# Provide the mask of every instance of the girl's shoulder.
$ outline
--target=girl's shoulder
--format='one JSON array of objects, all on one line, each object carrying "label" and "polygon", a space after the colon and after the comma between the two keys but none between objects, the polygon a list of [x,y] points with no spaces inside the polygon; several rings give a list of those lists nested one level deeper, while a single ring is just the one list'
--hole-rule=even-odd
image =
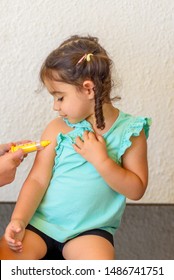
[{"label": "girl's shoulder", "polygon": [[136,116],[120,111],[118,119],[118,125],[123,129],[124,133],[125,134],[129,134],[132,136],[138,136],[141,130],[144,129],[144,131],[147,139],[149,134],[149,129],[152,121],[151,118],[143,116]]},{"label": "girl's shoulder", "polygon": [[47,125],[47,126],[45,130],[52,131],[56,134],[61,133],[59,132],[63,133],[66,133],[70,131],[71,130],[73,129],[71,128],[70,128],[62,118],[63,117],[58,117],[54,119]]},{"label": "girl's shoulder", "polygon": [[152,122],[151,118],[146,117],[142,116],[133,116],[133,115],[122,112],[120,112],[117,122],[115,133],[116,133],[121,136],[120,137],[119,153],[119,157],[120,157],[124,154],[128,147],[129,148],[132,144],[132,140],[131,142],[132,137],[136,137],[140,136],[141,131],[144,130],[145,136],[147,139],[149,135],[149,130]]},{"label": "girl's shoulder", "polygon": [[124,111],[119,111],[118,117],[116,119],[110,128],[104,135],[106,137],[112,134],[120,135],[120,137],[123,137],[138,136],[141,130],[144,129],[146,137],[148,138],[149,131],[149,127],[151,124],[151,118],[140,116],[134,116],[130,114],[126,113],[122,112]]},{"label": "girl's shoulder", "polygon": [[68,126],[67,125],[61,117],[58,117],[49,122],[48,124],[43,132],[42,137],[42,139],[49,139],[51,141],[56,143],[56,139],[58,134],[61,133],[67,133],[73,129]]}]

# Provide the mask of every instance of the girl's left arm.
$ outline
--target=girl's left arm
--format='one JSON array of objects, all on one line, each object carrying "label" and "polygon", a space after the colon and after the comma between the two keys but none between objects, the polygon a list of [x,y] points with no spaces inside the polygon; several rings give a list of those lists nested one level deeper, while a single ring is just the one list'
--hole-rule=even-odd
[{"label": "girl's left arm", "polygon": [[145,134],[143,129],[138,137],[133,137],[130,139],[132,143],[131,147],[127,149],[125,153],[122,157],[122,166],[119,165],[110,158],[107,153],[106,146],[105,142],[102,136],[97,136],[91,132],[85,133],[84,137],[84,141],[82,141],[77,137],[76,144],[73,148],[87,160],[93,164],[96,169],[111,188],[116,191],[124,195],[128,198],[133,200],[137,200],[141,198],[146,190],[148,179],[147,147],[147,144]]}]

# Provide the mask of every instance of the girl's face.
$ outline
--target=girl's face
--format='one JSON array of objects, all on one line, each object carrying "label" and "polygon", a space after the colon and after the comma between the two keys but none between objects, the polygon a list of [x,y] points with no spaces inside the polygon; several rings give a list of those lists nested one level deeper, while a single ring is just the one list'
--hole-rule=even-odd
[{"label": "girl's face", "polygon": [[50,92],[54,99],[54,104],[53,109],[58,112],[60,116],[67,118],[71,123],[76,123],[88,118],[89,117],[93,114],[94,114],[94,100],[93,89],[92,92],[89,88],[89,82],[91,82],[87,80],[88,84],[83,83],[85,86],[79,91],[76,86],[69,84],[57,81],[47,79],[46,81],[45,79],[45,84],[49,92]]}]

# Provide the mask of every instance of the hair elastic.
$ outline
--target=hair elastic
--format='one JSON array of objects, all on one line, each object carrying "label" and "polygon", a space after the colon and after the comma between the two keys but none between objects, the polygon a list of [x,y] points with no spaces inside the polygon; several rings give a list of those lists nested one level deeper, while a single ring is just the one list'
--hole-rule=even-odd
[{"label": "hair elastic", "polygon": [[90,61],[90,57],[94,55],[91,53],[87,54],[84,54],[77,63],[77,64],[81,63],[85,58],[88,63]]},{"label": "hair elastic", "polygon": [[90,57],[94,55],[91,53],[90,53],[86,55],[86,59],[88,63],[90,61]]}]

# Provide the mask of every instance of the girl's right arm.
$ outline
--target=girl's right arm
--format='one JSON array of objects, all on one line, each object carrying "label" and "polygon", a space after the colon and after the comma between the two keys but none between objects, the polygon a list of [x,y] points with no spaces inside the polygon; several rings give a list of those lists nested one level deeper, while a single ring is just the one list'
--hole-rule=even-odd
[{"label": "girl's right arm", "polygon": [[45,130],[40,140],[50,140],[52,143],[42,150],[37,152],[35,160],[32,168],[26,180],[23,185],[21,190],[14,210],[11,219],[11,221],[7,227],[5,234],[5,238],[10,247],[14,250],[19,251],[21,250],[21,242],[24,236],[25,228],[29,222],[40,203],[46,191],[50,181],[52,174],[52,170],[54,162],[55,155],[56,137],[60,130],[61,132],[62,123],[61,119],[57,118],[50,123]]}]

